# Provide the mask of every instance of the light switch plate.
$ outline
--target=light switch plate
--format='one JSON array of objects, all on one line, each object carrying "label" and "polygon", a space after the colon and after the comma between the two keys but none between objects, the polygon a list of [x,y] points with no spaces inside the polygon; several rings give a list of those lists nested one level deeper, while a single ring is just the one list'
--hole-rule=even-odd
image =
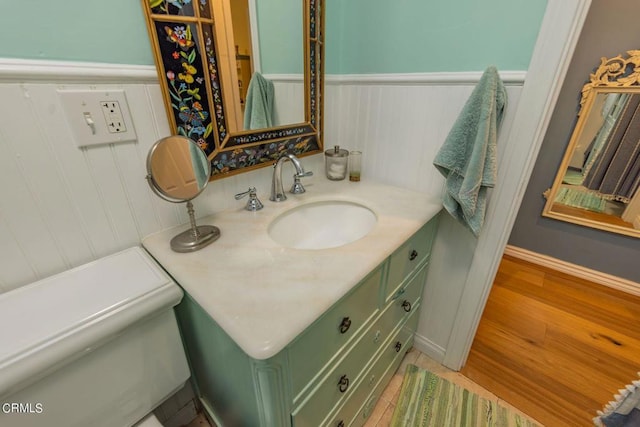
[{"label": "light switch plate", "polygon": [[58,90],[58,92],[69,124],[73,132],[76,145],[80,147],[112,143],[136,141],[137,137],[133,125],[124,90],[62,90]]}]

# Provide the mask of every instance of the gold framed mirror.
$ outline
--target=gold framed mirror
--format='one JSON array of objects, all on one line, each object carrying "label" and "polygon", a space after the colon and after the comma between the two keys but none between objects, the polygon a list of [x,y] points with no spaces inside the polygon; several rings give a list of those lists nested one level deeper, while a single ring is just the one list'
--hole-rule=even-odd
[{"label": "gold framed mirror", "polygon": [[640,237],[640,50],[632,50],[624,57],[620,55],[610,59],[602,58],[600,64],[583,88],[577,122],[552,187],[544,193],[547,200],[542,214],[547,217],[634,237]]},{"label": "gold framed mirror", "polygon": [[[238,72],[245,55],[237,52],[232,25],[230,0],[141,0],[152,46],[168,119],[172,133],[192,138],[205,152],[211,164],[211,180],[221,178],[271,165],[283,152],[290,152],[299,157],[322,152],[324,64],[324,21],[323,0],[302,0],[302,17],[303,51],[304,121],[259,129],[244,130],[243,94]],[[250,84],[266,80],[257,73],[253,73]],[[269,89],[258,91],[260,99],[269,98]],[[265,104],[272,105],[274,100],[266,99]],[[297,5],[301,4],[296,0],[291,0]]]}]

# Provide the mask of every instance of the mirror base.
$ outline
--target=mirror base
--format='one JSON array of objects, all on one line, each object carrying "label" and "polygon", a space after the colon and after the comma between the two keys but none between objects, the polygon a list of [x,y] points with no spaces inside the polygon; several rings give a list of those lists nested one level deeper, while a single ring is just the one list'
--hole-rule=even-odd
[{"label": "mirror base", "polygon": [[173,237],[170,243],[171,248],[173,251],[183,253],[196,251],[208,245],[216,240],[220,237],[220,232],[219,227],[207,225],[201,225],[196,227],[197,231],[195,237],[194,234],[193,229],[189,229]]}]

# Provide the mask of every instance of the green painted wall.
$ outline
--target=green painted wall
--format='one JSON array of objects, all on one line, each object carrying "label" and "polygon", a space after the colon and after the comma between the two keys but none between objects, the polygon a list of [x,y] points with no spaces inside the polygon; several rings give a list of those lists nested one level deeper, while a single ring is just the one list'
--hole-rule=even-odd
[{"label": "green painted wall", "polygon": [[[527,70],[547,0],[449,0],[445,1],[409,0],[326,0],[326,73],[333,74],[399,73],[450,71],[480,71],[491,63],[503,70]],[[0,15],[0,25],[6,38],[0,49],[0,57],[154,65],[140,2],[130,0],[113,0],[98,2],[71,0],[56,2],[22,0],[12,2],[10,10]],[[261,27],[263,73],[300,73],[302,49],[297,50],[301,31],[300,19],[301,11],[296,7],[287,7],[284,0],[271,0],[270,7],[265,9],[266,0],[258,0],[258,14],[263,23]],[[285,38],[265,36],[275,26]]]},{"label": "green painted wall", "polygon": [[4,7],[0,19],[0,25],[4,39],[0,47],[0,57],[28,59],[60,60],[145,65],[154,65],[140,0],[114,0],[102,1],[70,0],[60,1],[14,0]]},{"label": "green painted wall", "polygon": [[262,73],[285,74],[303,74],[303,16],[301,0],[257,0],[256,11],[258,19],[258,24],[260,47],[260,56]]},{"label": "green painted wall", "polygon": [[548,0],[448,0],[444,1],[406,0],[327,0],[327,62],[325,71],[329,74],[402,73],[452,71],[481,71],[491,64],[502,70],[527,70],[546,5]]}]

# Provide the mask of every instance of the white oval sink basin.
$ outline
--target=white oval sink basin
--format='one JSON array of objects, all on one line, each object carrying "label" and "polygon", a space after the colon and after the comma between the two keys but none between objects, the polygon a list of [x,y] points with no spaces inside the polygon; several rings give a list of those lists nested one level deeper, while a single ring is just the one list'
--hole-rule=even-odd
[{"label": "white oval sink basin", "polygon": [[369,208],[356,203],[344,201],[322,201],[302,205],[291,209],[276,217],[269,226],[268,233],[273,240],[285,247],[299,249],[323,249],[339,247],[357,240],[368,234],[377,222],[376,216]]}]

